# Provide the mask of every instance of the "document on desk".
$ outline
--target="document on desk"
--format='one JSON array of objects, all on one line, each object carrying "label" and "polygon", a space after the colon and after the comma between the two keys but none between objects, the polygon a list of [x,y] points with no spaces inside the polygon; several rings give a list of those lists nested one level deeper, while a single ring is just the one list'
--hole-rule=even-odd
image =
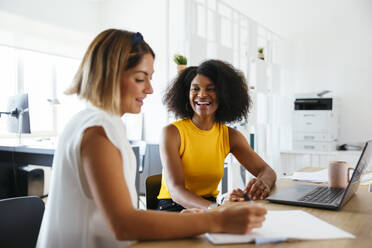
[{"label": "document on desk", "polygon": [[204,236],[213,244],[230,244],[254,242],[257,244],[276,242],[281,242],[289,240],[311,240],[326,239],[349,238],[355,238],[355,236],[336,227],[304,211],[298,210],[290,210],[286,211],[268,211],[267,215],[262,227],[253,230],[251,233],[242,235],[228,234],[214,234],[208,233]]},{"label": "document on desk", "polygon": [[311,172],[294,172],[293,175],[285,177],[293,180],[308,182],[317,183],[324,183],[328,182],[328,170],[327,168],[319,171]]},{"label": "document on desk", "polygon": [[364,173],[366,174],[362,175],[361,181],[361,185],[365,185],[372,184],[372,173]]}]

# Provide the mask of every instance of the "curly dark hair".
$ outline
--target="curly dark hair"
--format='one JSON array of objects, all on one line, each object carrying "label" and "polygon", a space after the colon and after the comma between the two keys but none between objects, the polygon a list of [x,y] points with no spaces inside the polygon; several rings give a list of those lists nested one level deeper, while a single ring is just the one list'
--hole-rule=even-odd
[{"label": "curly dark hair", "polygon": [[251,99],[248,93],[248,87],[242,72],[235,69],[232,65],[220,60],[206,60],[197,67],[193,66],[187,68],[176,78],[172,82],[167,89],[163,99],[164,104],[167,105],[169,112],[173,112],[177,118],[190,118],[195,114],[189,102],[189,94],[191,82],[195,77],[198,74],[208,77],[215,84],[217,93],[218,103],[218,108],[215,114],[215,121],[222,123],[229,123],[239,121],[246,120],[251,104]]}]

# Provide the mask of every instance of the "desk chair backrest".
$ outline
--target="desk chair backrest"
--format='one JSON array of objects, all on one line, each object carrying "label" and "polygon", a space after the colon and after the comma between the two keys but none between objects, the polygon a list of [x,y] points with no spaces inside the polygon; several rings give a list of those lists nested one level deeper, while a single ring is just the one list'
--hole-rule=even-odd
[{"label": "desk chair backrest", "polygon": [[24,248],[31,247],[35,247],[37,240],[43,215],[45,207],[44,206],[44,202],[38,197],[30,196],[28,197],[21,197],[4,199],[0,200],[0,246],[9,248],[14,247],[20,247]]},{"label": "desk chair backrest", "polygon": [[157,197],[159,193],[161,186],[162,174],[155,174],[157,175],[153,175],[146,178],[146,208],[149,209],[156,209],[157,207],[157,201],[158,203]]}]

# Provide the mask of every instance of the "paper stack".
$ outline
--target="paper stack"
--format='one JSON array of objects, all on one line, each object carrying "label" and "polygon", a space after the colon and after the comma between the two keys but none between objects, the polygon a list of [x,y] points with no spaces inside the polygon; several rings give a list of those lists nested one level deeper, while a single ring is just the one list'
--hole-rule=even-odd
[{"label": "paper stack", "polygon": [[258,244],[273,242],[282,242],[288,240],[312,240],[327,239],[350,238],[355,238],[355,236],[336,227],[304,211],[298,210],[287,210],[285,211],[268,211],[265,222],[261,228],[254,229],[251,233],[243,235],[227,234],[206,234],[206,238],[213,244],[230,244],[254,242]]}]

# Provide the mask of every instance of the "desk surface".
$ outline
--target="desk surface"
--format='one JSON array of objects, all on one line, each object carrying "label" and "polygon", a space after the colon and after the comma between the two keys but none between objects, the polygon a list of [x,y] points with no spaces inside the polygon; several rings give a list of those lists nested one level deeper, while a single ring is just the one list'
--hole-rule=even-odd
[{"label": "desk surface", "polygon": [[[259,245],[249,244],[249,247],[258,247],[262,248],[273,247],[293,247],[308,248],[336,247],[341,248],[372,247],[372,193],[367,192],[367,186],[360,186],[356,194],[345,204],[341,210],[337,211],[316,209],[270,203],[266,201],[256,201],[261,203],[269,210],[303,210],[329,223],[355,235],[356,239],[335,239],[331,240],[301,241],[297,241],[274,244],[267,244]],[[177,247],[191,247],[195,248],[204,247],[216,247],[220,248],[225,247],[247,247],[247,244],[229,245],[222,245],[214,246],[207,241],[203,236],[193,238],[168,241],[149,241],[137,243],[129,247],[136,247],[140,248],[149,247],[160,247],[164,248]],[[279,179],[273,192],[292,185],[294,182],[288,179]],[[312,170],[315,168],[308,168],[307,170]]]},{"label": "desk surface", "polygon": [[25,139],[22,141],[22,145],[18,145],[18,140],[12,139],[1,139],[0,142],[0,151],[8,152],[29,153],[38,154],[53,155],[55,150],[56,144],[54,140],[52,141],[38,141],[31,139]]},{"label": "desk surface", "polygon": [[53,155],[55,150],[55,148],[54,147],[38,146],[25,146],[27,145],[21,146],[12,146],[0,145],[0,151],[12,152],[31,153],[36,154],[40,154]]},{"label": "desk surface", "polygon": [[[27,143],[24,145],[15,145],[14,141],[13,144],[9,142],[0,142],[0,152],[8,152],[23,153],[36,155],[40,155],[53,156],[56,148],[56,146],[55,142],[37,142]],[[135,143],[130,145],[133,147],[139,147],[139,144]]]},{"label": "desk surface", "polygon": [[[54,155],[54,154],[56,147],[56,141],[38,141],[30,140],[26,141],[23,145],[17,145],[17,140],[11,139],[12,140],[3,139],[5,140],[0,140],[0,151],[7,152],[29,153],[36,154]],[[140,147],[140,142],[131,141],[131,146],[134,147]],[[143,142],[145,145],[147,144]]]}]

